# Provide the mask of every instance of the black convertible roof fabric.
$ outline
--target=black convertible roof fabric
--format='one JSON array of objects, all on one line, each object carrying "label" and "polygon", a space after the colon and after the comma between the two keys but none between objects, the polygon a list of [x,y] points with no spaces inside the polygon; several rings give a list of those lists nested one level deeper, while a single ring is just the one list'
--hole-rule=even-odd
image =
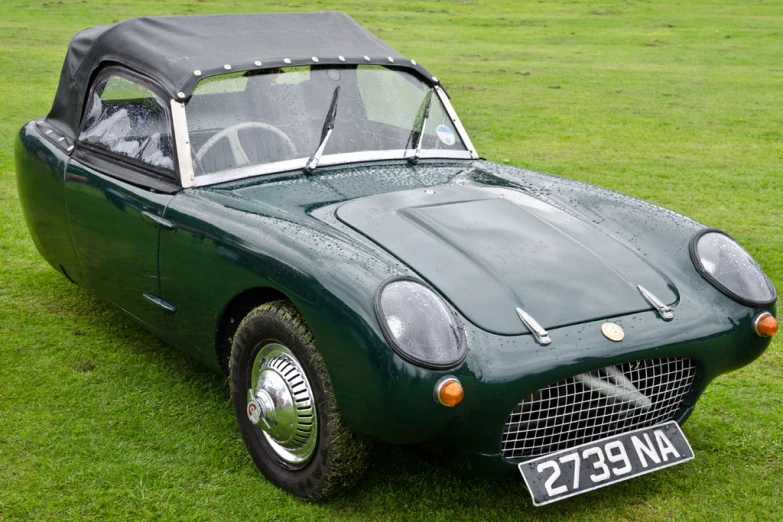
[{"label": "black convertible roof fabric", "polygon": [[115,24],[89,28],[80,32],[71,40],[62,71],[56,96],[47,121],[67,137],[75,138],[91,80],[103,65],[120,64],[155,81],[174,99],[185,101],[190,95],[197,82],[205,77],[223,73],[309,64],[345,64],[371,63],[409,68],[430,83],[437,82],[422,66],[405,58],[346,15],[334,12],[310,13],[269,13],[135,18]]}]

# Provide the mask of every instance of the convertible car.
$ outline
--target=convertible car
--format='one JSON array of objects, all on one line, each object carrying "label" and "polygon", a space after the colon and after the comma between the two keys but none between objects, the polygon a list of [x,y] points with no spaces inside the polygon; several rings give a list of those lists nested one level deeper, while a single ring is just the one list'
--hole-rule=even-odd
[{"label": "convertible car", "polygon": [[84,30],[71,40],[50,114],[21,127],[15,149],[19,197],[38,252],[65,277],[111,303],[171,344],[227,376],[238,426],[251,457],[264,476],[284,490],[313,501],[335,495],[360,478],[371,442],[431,445],[458,469],[474,474],[520,474],[537,506],[692,459],[694,455],[680,427],[710,381],[761,356],[776,331],[776,290],[761,268],[728,234],[643,201],[594,186],[480,159],[437,76],[389,47],[344,14],[318,13],[139,18]]}]

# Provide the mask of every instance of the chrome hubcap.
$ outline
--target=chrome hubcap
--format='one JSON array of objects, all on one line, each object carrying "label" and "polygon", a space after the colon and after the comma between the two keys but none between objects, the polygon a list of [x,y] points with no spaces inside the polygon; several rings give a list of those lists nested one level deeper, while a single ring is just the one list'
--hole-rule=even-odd
[{"label": "chrome hubcap", "polygon": [[295,468],[304,466],[313,455],[317,439],[317,414],[314,397],[310,384],[299,362],[290,350],[281,344],[273,343],[264,346],[260,349],[253,363],[251,377],[251,387],[248,391],[247,415],[250,421],[258,427],[275,454],[283,463],[290,467]]}]

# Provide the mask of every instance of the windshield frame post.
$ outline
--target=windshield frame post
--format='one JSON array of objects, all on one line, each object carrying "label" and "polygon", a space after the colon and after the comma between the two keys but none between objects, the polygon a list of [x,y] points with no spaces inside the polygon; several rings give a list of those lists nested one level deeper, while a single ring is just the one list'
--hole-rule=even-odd
[{"label": "windshield frame post", "polygon": [[189,188],[195,185],[195,179],[187,121],[185,104],[176,100],[172,99],[171,104],[172,132],[173,132],[180,176],[180,180],[182,188]]},{"label": "windshield frame post", "polygon": [[454,126],[460,136],[472,159],[479,159],[479,156],[469,137],[466,130],[459,119],[445,92],[440,86],[439,84],[435,84],[433,88],[438,96]]}]

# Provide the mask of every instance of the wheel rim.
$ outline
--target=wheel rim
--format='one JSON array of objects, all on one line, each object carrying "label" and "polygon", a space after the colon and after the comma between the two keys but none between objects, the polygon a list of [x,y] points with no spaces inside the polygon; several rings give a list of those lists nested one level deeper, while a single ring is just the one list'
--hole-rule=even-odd
[{"label": "wheel rim", "polygon": [[291,351],[283,345],[276,343],[271,343],[263,346],[258,352],[253,362],[247,408],[248,417],[252,423],[256,425],[276,457],[287,467],[296,469],[305,466],[314,454],[318,434],[317,411],[312,388],[300,363]]}]

